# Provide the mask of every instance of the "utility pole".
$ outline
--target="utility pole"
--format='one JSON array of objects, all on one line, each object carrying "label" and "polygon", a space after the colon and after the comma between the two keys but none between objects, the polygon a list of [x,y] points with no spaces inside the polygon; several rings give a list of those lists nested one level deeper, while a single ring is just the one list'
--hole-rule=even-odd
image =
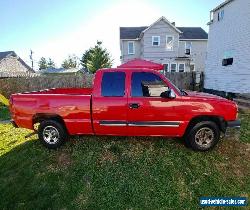
[{"label": "utility pole", "polygon": [[34,70],[34,66],[33,57],[33,53],[34,53],[31,49],[30,52],[30,58],[33,71]]}]

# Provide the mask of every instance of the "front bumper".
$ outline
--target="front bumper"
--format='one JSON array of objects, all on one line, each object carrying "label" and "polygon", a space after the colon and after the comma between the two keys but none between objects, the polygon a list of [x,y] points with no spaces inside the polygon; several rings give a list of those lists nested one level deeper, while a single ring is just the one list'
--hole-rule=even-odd
[{"label": "front bumper", "polygon": [[10,121],[13,126],[13,127],[18,128],[18,126],[13,119],[11,120]]},{"label": "front bumper", "polygon": [[230,128],[240,128],[241,124],[240,120],[236,120],[234,121],[227,121],[227,127]]}]

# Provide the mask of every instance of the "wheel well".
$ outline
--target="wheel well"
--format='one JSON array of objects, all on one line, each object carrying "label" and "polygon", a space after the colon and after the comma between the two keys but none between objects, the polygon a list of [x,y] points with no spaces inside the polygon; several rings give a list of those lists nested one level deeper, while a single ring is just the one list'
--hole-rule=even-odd
[{"label": "wheel well", "polygon": [[59,115],[47,113],[40,113],[42,114],[38,114],[34,115],[32,120],[33,122],[33,128],[35,124],[40,123],[45,120],[53,120],[58,122],[64,126],[66,128],[65,122],[64,122],[63,118]]},{"label": "wheel well", "polygon": [[225,119],[224,121],[223,117],[215,116],[196,116],[198,117],[194,117],[189,123],[186,130],[184,135],[188,134],[190,130],[191,130],[193,126],[200,122],[205,121],[211,121],[215,123],[216,123],[216,124],[222,132],[225,132],[226,128]]}]

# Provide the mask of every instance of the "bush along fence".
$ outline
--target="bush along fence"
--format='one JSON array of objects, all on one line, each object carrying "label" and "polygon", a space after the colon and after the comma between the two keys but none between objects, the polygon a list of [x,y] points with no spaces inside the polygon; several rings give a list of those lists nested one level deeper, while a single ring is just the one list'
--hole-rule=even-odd
[{"label": "bush along fence", "polygon": [[[34,91],[52,88],[73,88],[92,87],[94,75],[90,74],[80,74],[78,75],[53,75],[44,76],[28,77],[8,78],[0,79],[0,93],[9,99],[10,94],[30,91]],[[203,74],[196,72],[188,72],[180,73],[165,73],[166,77],[170,79],[175,85],[181,89],[192,90],[196,90],[201,91],[203,86]]]}]

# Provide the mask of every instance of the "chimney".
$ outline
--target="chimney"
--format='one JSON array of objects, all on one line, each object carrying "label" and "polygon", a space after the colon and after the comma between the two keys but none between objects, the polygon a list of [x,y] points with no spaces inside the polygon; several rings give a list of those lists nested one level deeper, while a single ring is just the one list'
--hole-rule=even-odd
[{"label": "chimney", "polygon": [[175,26],[175,22],[170,23]]}]

